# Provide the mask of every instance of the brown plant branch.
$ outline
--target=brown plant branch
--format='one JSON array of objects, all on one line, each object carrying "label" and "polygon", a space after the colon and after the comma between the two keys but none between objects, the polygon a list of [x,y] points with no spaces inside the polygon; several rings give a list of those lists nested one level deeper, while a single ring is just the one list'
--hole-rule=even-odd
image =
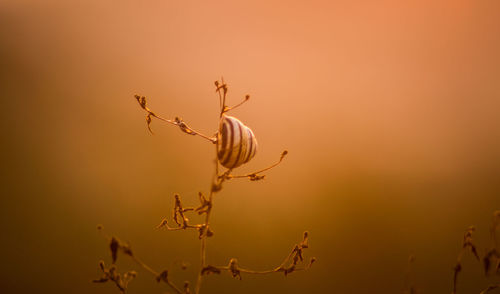
[{"label": "brown plant branch", "polygon": [[[219,95],[220,109],[220,118],[227,110],[228,112],[228,108],[226,105],[226,97],[228,90],[227,84],[224,81],[222,76],[220,84],[219,81],[215,81],[214,83],[216,87],[216,90],[215,90],[218,94]],[[222,89],[222,93],[221,91]]]},{"label": "brown plant branch", "polygon": [[[235,277],[241,278],[240,273],[257,274],[265,274],[275,272],[282,272],[286,275],[295,271],[309,269],[316,259],[311,257],[309,264],[302,266],[297,265],[303,262],[303,250],[307,248],[308,233],[305,231],[303,241],[295,246],[291,252],[278,267],[265,271],[256,271],[239,267],[236,259],[232,258],[226,267],[216,267],[207,265],[206,258],[207,238],[213,235],[210,225],[210,218],[213,206],[213,199],[215,194],[222,190],[224,181],[234,178],[248,178],[252,181],[262,180],[265,176],[260,174],[280,164],[288,152],[283,151],[278,162],[264,169],[244,175],[231,175],[232,169],[228,169],[219,175],[219,163],[217,159],[217,148],[215,148],[215,171],[207,198],[200,191],[199,196],[200,205],[196,207],[184,207],[179,195],[175,195],[173,218],[174,226],[170,226],[168,219],[163,219],[157,227],[159,229],[165,229],[169,231],[192,229],[198,230],[200,242],[200,269],[195,287],[195,293],[199,294],[204,275],[210,273],[219,273],[223,270],[228,271]],[[106,269],[102,263],[103,276],[99,281],[113,280],[121,290],[126,288],[126,283],[119,279],[115,272],[115,264],[119,251],[128,256],[144,269],[154,275],[158,282],[163,281],[179,294],[191,294],[189,282],[185,281],[183,291],[168,279],[168,271],[164,270],[160,273],[150,267],[133,254],[130,246],[114,237],[106,236],[99,227],[101,233],[109,241],[113,264],[110,269]],[[202,134],[194,130],[178,117],[172,120],[161,117],[148,108],[145,96],[134,95],[140,106],[146,113],[146,120],[148,129],[152,134],[151,123],[153,118],[178,126],[182,132],[191,135],[197,135],[213,143],[217,143],[217,136],[211,137]],[[214,82],[219,98],[221,118],[225,113],[242,105],[249,100],[250,96],[246,95],[244,100],[230,108],[226,104],[228,85],[222,80]],[[194,212],[205,216],[203,223],[192,225],[186,215],[187,212]],[[128,273],[127,279],[133,275]]]},{"label": "brown plant branch", "polygon": [[[109,236],[104,233],[102,226],[98,226],[98,230],[105,239],[109,241],[109,243],[112,259],[112,266],[105,272],[104,262],[100,262],[100,266],[104,273],[104,276],[100,279],[93,282],[103,282],[107,281],[106,279],[114,281],[122,293],[125,293],[126,288],[128,281],[124,275],[124,279],[120,280],[120,276],[116,274],[116,268],[115,264],[120,251],[124,254],[128,256],[135,262],[148,272],[155,276],[157,282],[162,281],[172,288],[176,293],[181,294],[187,293],[182,291],[168,279],[168,272],[169,271],[165,270],[160,273],[156,271],[146,264],[136,256],[133,253],[130,245],[119,240],[118,238]],[[133,274],[133,278],[137,274],[134,272],[129,272],[129,276]],[[122,282],[120,285],[120,281]]]},{"label": "brown plant branch", "polygon": [[[215,148],[215,171],[208,198],[207,200],[200,192],[200,202],[202,203],[200,211],[205,214],[205,220],[203,226],[206,229],[200,233],[201,244],[200,245],[200,270],[198,274],[197,281],[195,289],[195,294],[199,294],[201,288],[201,284],[203,279],[203,270],[206,266],[206,241],[209,236],[208,232],[211,232],[209,225],[209,221],[213,205],[213,198],[214,194],[218,192],[222,189],[222,185],[226,178],[218,178],[218,165],[219,163],[217,159],[217,151]],[[226,105],[222,104],[223,108]],[[223,102],[225,104],[225,98]],[[227,92],[227,89],[224,91]]]},{"label": "brown plant branch", "polygon": [[210,137],[203,134],[193,129],[186,124],[181,118],[177,117],[173,120],[164,118],[158,115],[152,111],[147,107],[147,102],[145,96],[134,95],[140,106],[143,110],[147,112],[146,119],[147,125],[150,132],[154,134],[151,128],[152,117],[168,123],[179,127],[181,131],[187,134],[192,135],[197,135],[213,143],[216,143],[216,138]]},{"label": "brown plant branch", "polygon": [[200,207],[194,208],[190,207],[184,208],[182,204],[180,196],[177,194],[174,195],[175,201],[173,212],[173,219],[177,226],[176,227],[172,227],[168,225],[168,220],[164,218],[156,228],[159,229],[164,228],[169,231],[183,230],[190,229],[194,229],[199,231],[200,237],[206,232],[209,238],[213,233],[209,227],[208,230],[206,224],[199,224],[193,225],[189,224],[189,220],[184,213],[189,212],[196,212],[199,214],[207,213],[208,209],[210,209],[212,204],[207,200],[201,192],[199,192]]},{"label": "brown plant branch", "polygon": [[245,99],[239,103],[231,107],[226,107],[225,112],[235,109],[238,107],[239,107],[249,100],[250,99],[250,95],[246,94],[248,95],[245,95]]},{"label": "brown plant branch", "polygon": [[[207,199],[201,192],[199,194],[200,206],[196,208],[184,208],[179,196],[175,194],[175,202],[173,214],[173,220],[177,226],[173,227],[169,226],[167,219],[163,219],[157,228],[164,228],[169,231],[191,229],[196,229],[199,231],[200,247],[200,270],[195,288],[195,293],[199,294],[206,266],[206,249],[207,237],[214,235],[209,223],[213,204],[213,196],[218,192],[222,190],[222,186],[225,181],[234,178],[248,178],[252,181],[262,180],[265,176],[259,174],[279,165],[288,152],[284,150],[278,162],[270,166],[259,171],[244,175],[231,175],[232,169],[228,169],[219,176],[219,163],[217,159],[217,151],[215,147],[215,170],[208,197]],[[150,124],[153,117],[175,125],[179,126],[183,132],[193,135],[198,135],[216,144],[217,138],[210,138],[199,133],[190,128],[180,119],[171,120],[165,119],[157,115],[148,108],[146,102],[146,98],[136,95],[135,97],[142,109],[147,112],[146,120],[148,124],[148,128],[151,132]],[[246,95],[243,101],[232,107],[227,107],[226,102],[228,87],[222,77],[221,81],[215,81],[216,91],[218,93],[220,106],[220,118],[225,113],[240,106],[249,100],[250,96]],[[306,268],[296,268],[297,258],[302,259],[302,250],[307,247],[298,246],[293,250],[286,261],[293,256],[294,261],[292,265],[286,268],[282,265],[279,267],[272,270],[274,271],[282,271],[287,274],[295,270],[301,270]],[[185,213],[191,211],[197,212],[200,215],[205,214],[205,218],[203,223],[194,225],[189,224],[189,220],[186,216]],[[234,272],[237,268],[236,259],[233,259],[232,268]],[[306,233],[302,245],[306,246],[307,238]],[[245,269],[240,270],[247,273],[257,272]],[[310,264],[314,262],[313,258]]]},{"label": "brown plant branch", "polygon": [[485,294],[495,289],[500,288],[500,284],[493,284],[491,285],[490,285],[486,288],[482,290],[479,294]]},{"label": "brown plant branch", "polygon": [[121,293],[126,293],[127,288],[130,281],[138,275],[135,271],[129,271],[122,275],[117,272],[117,268],[115,264],[113,264],[107,269],[103,260],[99,261],[99,266],[103,273],[101,278],[93,280],[94,283],[104,283],[110,281],[114,282],[117,287]]},{"label": "brown plant branch", "polygon": [[414,278],[413,267],[415,261],[415,257],[413,254],[409,256],[408,261],[406,274],[405,283],[405,289],[404,293],[407,294],[416,294],[417,290],[415,286]]},{"label": "brown plant branch", "polygon": [[[498,248],[497,232],[500,228],[500,211],[495,211],[493,214],[492,224],[490,228],[490,234],[492,246],[489,250],[487,250],[482,260],[483,261],[484,271],[487,277],[491,269],[493,268],[495,274],[500,274],[500,256]],[[452,294],[456,294],[457,290],[457,283],[458,275],[462,268],[461,261],[465,253],[470,250],[476,259],[481,260],[473,241],[472,235],[476,229],[471,225],[464,234],[462,246],[457,258],[457,263],[454,269],[453,282],[453,289]],[[500,284],[492,284],[480,292],[480,294],[485,294],[492,290],[499,288]]]},{"label": "brown plant branch", "polygon": [[216,266],[208,265],[202,269],[202,274],[210,274],[212,273],[219,274],[223,271],[227,271],[231,273],[233,277],[237,278],[241,280],[241,273],[252,274],[268,274],[272,273],[283,272],[285,276],[295,271],[305,270],[309,269],[316,260],[314,257],[310,259],[309,263],[302,267],[296,266],[304,261],[303,256],[303,250],[308,248],[308,232],[304,232],[303,241],[295,246],[285,259],[284,259],[280,265],[272,269],[260,271],[243,268],[239,266],[236,258],[231,258],[227,266]]},{"label": "brown plant branch", "polygon": [[252,181],[256,181],[261,180],[265,178],[265,175],[258,175],[261,173],[269,170],[275,167],[281,163],[286,155],[288,154],[288,150],[284,150],[281,154],[279,161],[275,163],[268,167],[258,171],[244,175],[232,175],[229,173],[225,173],[220,176],[221,177],[226,177],[227,179],[238,178],[248,178]]},{"label": "brown plant branch", "polygon": [[478,261],[480,260],[476,247],[473,242],[472,235],[475,231],[475,227],[474,226],[470,226],[466,231],[463,238],[462,248],[458,255],[457,259],[457,263],[455,267],[454,266],[453,285],[453,289],[452,294],[456,294],[457,288],[457,283],[458,275],[462,269],[461,261],[466,251],[470,250],[471,252]]},{"label": "brown plant branch", "polygon": [[500,210],[494,212],[493,217],[492,224],[490,228],[491,244],[492,242],[491,248],[487,252],[483,260],[483,262],[485,273],[487,276],[493,267],[493,271],[498,274],[500,273],[500,252],[499,254],[500,249],[498,246],[497,232],[500,228]]}]

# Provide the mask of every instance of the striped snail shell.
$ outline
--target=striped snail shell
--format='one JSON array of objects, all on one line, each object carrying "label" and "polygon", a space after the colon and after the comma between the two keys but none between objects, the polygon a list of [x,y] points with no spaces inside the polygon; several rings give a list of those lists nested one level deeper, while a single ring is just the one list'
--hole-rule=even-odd
[{"label": "striped snail shell", "polygon": [[250,128],[244,125],[241,121],[234,117],[223,115],[220,120],[219,129],[217,136],[217,153],[218,159],[222,166],[230,169],[235,168],[247,162],[255,156],[257,146],[257,142],[254,134]]}]

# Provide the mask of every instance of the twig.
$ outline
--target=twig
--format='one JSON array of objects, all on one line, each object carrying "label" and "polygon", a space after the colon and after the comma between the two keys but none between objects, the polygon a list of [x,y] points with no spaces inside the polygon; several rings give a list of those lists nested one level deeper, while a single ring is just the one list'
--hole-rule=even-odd
[{"label": "twig", "polygon": [[173,120],[164,118],[156,114],[147,107],[146,97],[144,96],[135,95],[135,97],[142,109],[147,112],[146,119],[147,125],[149,130],[153,135],[153,132],[150,125],[153,117],[155,118],[179,127],[181,131],[187,134],[192,135],[197,135],[213,143],[216,143],[216,138],[210,137],[200,133],[189,127],[181,118],[177,117]]},{"label": "twig", "polygon": [[203,268],[202,274],[207,274],[214,273],[218,274],[222,271],[229,271],[233,277],[241,279],[241,273],[254,274],[268,274],[273,273],[282,272],[287,275],[295,271],[308,270],[316,260],[313,256],[307,266],[297,267],[298,263],[303,261],[303,250],[308,248],[308,232],[304,232],[304,237],[302,242],[296,245],[280,265],[272,269],[260,271],[243,268],[238,266],[237,258],[231,258],[227,266],[212,266],[210,265]]},{"label": "twig", "polygon": [[200,201],[206,203],[206,207],[204,211],[205,215],[205,220],[203,226],[206,230],[200,234],[201,243],[200,248],[200,270],[198,274],[197,281],[195,289],[195,294],[199,294],[203,278],[203,270],[206,266],[206,240],[209,236],[208,232],[210,232],[209,223],[211,213],[213,205],[213,195],[222,189],[222,185],[225,180],[225,178],[218,177],[218,168],[217,151],[215,148],[215,171],[211,186],[209,195],[208,200],[200,197]]},{"label": "twig", "polygon": [[[98,230],[104,238],[110,242],[110,248],[112,257],[113,265],[114,266],[117,259],[117,255],[120,250],[126,255],[128,255],[130,258],[144,269],[156,277],[157,282],[163,281],[173,289],[176,293],[181,294],[186,293],[182,291],[174,284],[168,279],[168,271],[166,270],[160,273],[154,270],[133,254],[130,245],[124,243],[115,237],[110,237],[103,232],[102,226],[98,226]],[[103,268],[104,264],[103,262],[100,268]],[[125,290],[121,290],[123,294]]]},{"label": "twig", "polygon": [[453,285],[453,289],[452,294],[456,294],[457,288],[457,283],[458,275],[462,268],[461,261],[465,252],[469,249],[473,254],[478,261],[480,260],[476,247],[473,243],[472,235],[475,231],[475,227],[474,226],[470,226],[466,231],[463,238],[462,248],[458,255],[457,259],[457,263],[455,267],[454,266]]},{"label": "twig", "polygon": [[491,244],[491,248],[487,251],[483,259],[483,262],[485,274],[487,276],[489,275],[490,269],[493,269],[494,273],[500,273],[500,249],[498,245],[497,232],[500,227],[500,211],[495,211],[493,214],[493,218],[492,223],[490,229]]},{"label": "twig", "polygon": [[[179,195],[175,195],[175,203],[173,211],[173,219],[176,226],[169,226],[167,219],[163,219],[157,227],[159,229],[163,228],[169,231],[192,229],[198,230],[200,242],[200,269],[195,287],[195,293],[199,294],[204,274],[214,271],[228,270],[235,276],[239,276],[241,279],[240,273],[256,274],[265,274],[275,272],[282,272],[286,275],[294,271],[304,270],[309,268],[314,262],[316,258],[312,258],[307,266],[300,267],[296,266],[299,262],[303,262],[302,250],[308,247],[307,243],[308,235],[306,231],[304,234],[304,238],[302,242],[294,247],[292,251],[278,267],[267,271],[256,271],[238,267],[237,260],[232,258],[228,266],[219,268],[207,265],[206,256],[207,238],[212,236],[213,232],[210,227],[210,218],[213,206],[213,201],[214,195],[222,189],[223,183],[227,180],[234,178],[248,178],[253,181],[260,180],[266,177],[260,173],[267,171],[281,163],[281,162],[288,152],[283,151],[278,162],[270,166],[259,171],[244,175],[231,175],[232,169],[228,169],[219,175],[219,163],[217,155],[217,148],[215,148],[215,171],[211,184],[210,191],[207,198],[200,192],[199,196],[200,206],[195,208],[183,206]],[[163,281],[171,287],[178,294],[190,294],[189,283],[185,282],[183,291],[168,280],[168,271],[157,272],[133,255],[129,245],[124,243],[113,237],[103,236],[110,241],[110,247],[112,255],[113,266],[117,258],[117,252],[121,250],[124,254],[128,255],[138,264],[144,269],[154,275],[158,282]],[[146,113],[146,119],[148,130],[153,133],[151,127],[152,117],[179,127],[182,132],[191,135],[197,135],[213,143],[217,143],[217,137],[210,137],[202,134],[192,129],[181,119],[177,117],[173,120],[164,118],[151,111],[147,106],[146,98],[144,96],[134,95],[140,106]],[[220,108],[220,118],[225,113],[242,105],[249,100],[250,96],[246,95],[244,100],[234,106],[230,107],[226,106],[226,101],[228,89],[227,85],[221,77],[221,81],[216,81],[215,84],[219,98]],[[196,212],[199,214],[205,214],[204,223],[192,225],[186,216],[185,212]]]},{"label": "twig", "polygon": [[161,273],[159,273],[154,270],[135,256],[131,256],[133,260],[143,268],[149,272],[156,277],[157,282],[163,281],[164,282],[168,285],[177,293],[182,294],[183,292],[174,284],[169,280],[168,279],[168,272],[169,271],[165,270]]},{"label": "twig", "polygon": [[409,294],[415,294],[417,293],[414,281],[413,266],[415,259],[414,255],[410,255],[408,259],[407,272],[406,271],[405,288],[408,289],[404,291],[404,293]]},{"label": "twig", "polygon": [[248,95],[246,95],[244,100],[237,104],[231,107],[227,107],[224,109],[224,113],[229,111],[232,110],[233,110],[242,105],[250,99],[250,96]]},{"label": "twig", "polygon": [[491,285],[490,285],[486,288],[479,293],[481,294],[485,294],[495,289],[500,287],[500,284],[493,284]]},{"label": "twig", "polygon": [[98,279],[93,280],[94,283],[104,283],[108,281],[113,281],[121,293],[126,293],[127,288],[130,281],[138,275],[135,271],[130,271],[126,272],[123,276],[117,272],[117,268],[115,264],[113,264],[108,268],[106,268],[104,261],[101,260],[99,263],[99,266],[104,274]]},{"label": "twig", "polygon": [[258,175],[261,173],[271,169],[280,164],[284,158],[288,153],[288,151],[284,150],[281,154],[279,161],[275,163],[268,167],[258,171],[244,175],[237,175],[225,174],[221,175],[221,177],[225,177],[229,179],[236,178],[248,178],[252,181],[256,181],[259,180],[264,179],[265,175]]}]

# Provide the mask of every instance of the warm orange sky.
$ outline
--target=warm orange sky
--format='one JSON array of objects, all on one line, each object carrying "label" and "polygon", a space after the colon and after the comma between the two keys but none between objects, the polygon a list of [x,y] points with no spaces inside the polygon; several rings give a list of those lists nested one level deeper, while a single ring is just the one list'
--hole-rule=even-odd
[{"label": "warm orange sky", "polygon": [[[181,232],[164,233],[152,229],[169,211],[173,192],[195,201],[198,190],[206,191],[211,175],[213,147],[200,139],[186,136],[174,128],[154,122],[155,136],[150,136],[133,94],[146,95],[152,109],[167,117],[181,116],[194,128],[210,135],[217,131],[218,103],[212,82],[223,76],[228,83],[230,104],[238,103],[248,93],[252,99],[233,113],[253,129],[259,142],[259,153],[241,172],[256,170],[276,160],[284,148],[291,154],[264,182],[231,181],[217,200],[213,222],[216,235],[209,243],[209,261],[223,265],[234,255],[251,266],[263,268],[279,261],[304,230],[311,231],[311,254],[319,257],[315,269],[288,277],[247,277],[241,282],[225,277],[208,277],[205,293],[261,292],[298,293],[336,289],[338,293],[401,293],[408,254],[416,254],[416,282],[424,293],[451,292],[451,272],[465,227],[477,224],[481,251],[486,247],[491,213],[500,207],[500,3],[494,1],[72,1],[0,1],[0,88],[3,93],[2,106],[2,208],[0,221],[3,227],[2,247],[7,265],[0,275],[0,287],[13,294],[33,291],[59,293],[111,293],[112,286],[87,283],[98,275],[97,260],[108,257],[104,242],[95,232],[95,224],[102,223],[109,232],[130,241],[154,267],[170,266],[175,258],[189,259],[194,266],[186,273],[176,273],[180,280],[189,279],[196,269],[199,245],[195,236]],[[464,271],[463,291],[478,292],[486,283],[471,261],[471,271]],[[131,293],[165,291],[142,274],[131,286]]]}]

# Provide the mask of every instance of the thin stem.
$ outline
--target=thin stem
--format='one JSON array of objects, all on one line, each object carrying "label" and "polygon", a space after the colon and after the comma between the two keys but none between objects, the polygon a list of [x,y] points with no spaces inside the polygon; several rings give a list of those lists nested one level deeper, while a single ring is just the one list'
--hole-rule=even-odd
[{"label": "thin stem", "polygon": [[225,104],[225,98],[223,99],[220,89],[223,87],[221,85],[220,88],[217,81],[216,83],[216,88],[217,86],[216,92],[218,93],[220,105],[220,116],[222,116],[225,105],[224,102]]},{"label": "thin stem", "polygon": [[479,293],[481,294],[485,294],[489,292],[490,292],[490,291],[500,287],[500,284],[493,284],[491,285],[490,285]]},{"label": "thin stem", "polygon": [[[134,256],[131,256],[132,260],[138,264],[147,271],[154,275],[156,277],[158,277],[160,274],[143,262],[138,258]],[[181,294],[183,293],[179,288],[167,279],[162,279],[162,281],[163,281],[169,285],[176,293]]]},{"label": "thin stem", "polygon": [[238,277],[241,279],[240,273],[255,274],[268,274],[282,272],[286,275],[292,272],[297,271],[305,270],[309,269],[314,262],[315,262],[315,258],[312,258],[307,266],[297,267],[299,260],[302,262],[302,250],[308,247],[306,243],[306,238],[301,244],[295,246],[292,250],[282,262],[279,266],[269,270],[264,270],[260,271],[243,268],[238,266],[237,260],[233,258],[230,261],[228,266],[209,266],[205,268],[207,271],[211,271],[216,273],[220,273],[220,271],[229,271],[234,277]]},{"label": "thin stem", "polygon": [[[157,278],[161,275],[157,272],[133,254],[127,244],[128,250],[129,251],[124,254],[128,256],[132,259],[132,260],[138,264],[144,269],[153,275]],[[167,279],[166,278],[164,279],[160,279],[163,281],[172,288],[175,292],[179,294],[183,294],[183,293],[177,286]],[[98,230],[101,235],[102,235],[105,240],[111,241],[113,238],[109,236],[103,231],[102,226],[98,226]],[[123,245],[118,245],[121,246]]]},{"label": "thin stem", "polygon": [[192,135],[196,135],[201,137],[215,144],[216,138],[210,137],[201,133],[197,131],[196,131],[190,127],[181,120],[177,118],[175,119],[177,120],[172,120],[166,119],[155,114],[156,115],[151,115],[154,117],[165,122],[178,126],[185,132]]},{"label": "thin stem", "polygon": [[[254,274],[263,274],[261,275],[275,273],[284,271],[284,269],[283,267],[279,267],[269,270],[258,271],[254,270],[247,269],[238,267],[238,269],[241,273]],[[305,267],[295,268],[294,271],[300,271],[309,269],[309,266]],[[230,268],[226,266],[224,267],[219,267],[219,269],[224,270],[230,271]]]},{"label": "thin stem", "polygon": [[[208,205],[205,212],[205,220],[203,225],[204,230],[200,237],[201,238],[200,251],[200,262],[201,264],[199,272],[195,289],[195,294],[199,294],[203,278],[203,270],[206,265],[206,246],[209,228],[209,222],[211,214],[213,201],[213,197],[215,193],[221,190],[223,182],[225,181],[226,177],[219,177],[219,165],[217,153],[217,146],[215,149],[215,170],[210,189],[208,200]],[[221,106],[220,113],[221,118],[226,110],[226,102],[227,86],[224,82],[223,78],[221,78],[221,85],[215,82],[216,88],[217,93],[218,91]],[[224,91],[221,95],[221,88]]]},{"label": "thin stem", "polygon": [[229,271],[233,277],[241,279],[241,273],[256,274],[268,274],[278,272],[283,272],[285,276],[295,271],[306,270],[310,268],[316,259],[313,256],[307,266],[297,267],[298,264],[304,262],[303,255],[303,250],[308,248],[308,231],[304,232],[304,233],[302,242],[294,246],[292,250],[286,257],[280,265],[272,269],[260,271],[243,268],[238,266],[238,262],[236,258],[231,258],[227,266],[207,266],[202,269],[202,273],[216,273],[218,274],[222,271]]},{"label": "thin stem", "polygon": [[191,225],[176,227],[172,227],[168,226],[166,222],[163,222],[155,228],[160,229],[164,228],[168,231],[176,231],[180,230],[193,229],[197,230],[201,227],[198,225]]},{"label": "thin stem", "polygon": [[259,174],[266,171],[271,169],[275,167],[281,163],[286,155],[288,154],[288,151],[284,150],[286,151],[283,151],[279,160],[279,161],[273,164],[272,165],[258,171],[244,175],[232,175],[228,173],[226,176],[228,178],[250,178],[250,179],[254,178]]},{"label": "thin stem", "polygon": [[236,108],[242,105],[249,100],[250,96],[248,95],[246,95],[244,100],[237,104],[237,105],[230,107],[226,107],[225,111],[223,112],[227,112]]},{"label": "thin stem", "polygon": [[199,294],[203,278],[202,270],[206,265],[206,242],[208,237],[207,233],[209,229],[209,221],[212,209],[213,197],[217,189],[214,187],[220,187],[225,179],[218,179],[218,167],[217,152],[217,148],[215,148],[215,172],[214,176],[210,190],[208,201],[209,205],[208,205],[205,213],[204,230],[203,234],[201,235],[200,258],[200,264],[201,262],[200,270],[198,274],[197,281],[195,289],[195,294]]},{"label": "thin stem", "polygon": [[[215,82],[216,90],[219,96],[220,106],[220,117],[222,117],[222,116],[228,109],[226,105],[227,85],[226,83],[225,85],[223,78],[221,78],[221,82],[220,86],[218,81]],[[223,90],[223,93],[221,93],[221,90]]]},{"label": "thin stem", "polygon": [[224,112],[226,107],[226,98],[227,90],[227,86],[224,81],[222,76],[221,78],[223,93],[223,101],[222,105],[223,107],[221,111],[221,117]]},{"label": "thin stem", "polygon": [[201,137],[215,144],[216,139],[205,135],[195,130],[190,127],[181,119],[177,117],[173,120],[164,118],[151,111],[147,106],[146,98],[143,96],[136,95],[134,96],[143,110],[147,112],[146,119],[149,131],[153,133],[150,125],[151,123],[152,117],[170,124],[178,126],[181,130],[186,133],[192,135],[196,135]]}]

